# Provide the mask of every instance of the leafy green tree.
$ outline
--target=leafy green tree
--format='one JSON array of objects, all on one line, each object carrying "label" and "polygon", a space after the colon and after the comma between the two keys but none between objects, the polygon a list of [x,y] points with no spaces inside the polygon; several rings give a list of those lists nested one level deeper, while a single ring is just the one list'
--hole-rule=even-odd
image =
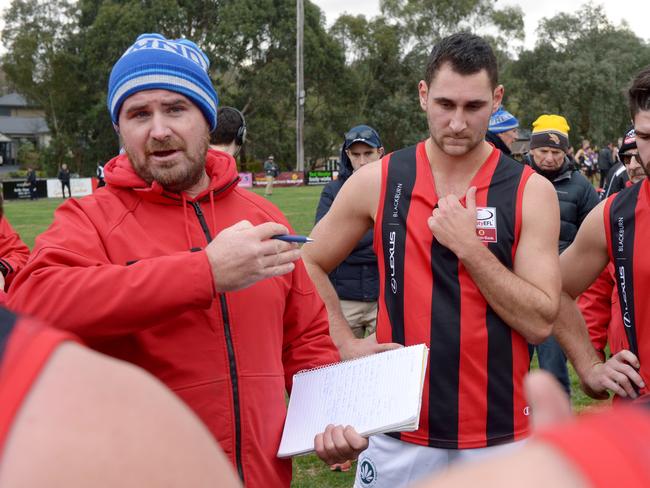
[{"label": "leafy green tree", "polygon": [[538,29],[539,39],[535,49],[522,52],[517,60],[507,65],[503,78],[506,87],[508,108],[519,116],[524,127],[528,127],[542,113],[559,113],[567,118],[572,129],[570,135],[574,146],[584,137],[600,144],[615,140],[631,125],[624,93],[631,79],[639,69],[650,63],[650,46],[631,32],[627,25],[616,26],[608,20],[602,8],[588,4],[575,14],[562,13],[541,21]]}]

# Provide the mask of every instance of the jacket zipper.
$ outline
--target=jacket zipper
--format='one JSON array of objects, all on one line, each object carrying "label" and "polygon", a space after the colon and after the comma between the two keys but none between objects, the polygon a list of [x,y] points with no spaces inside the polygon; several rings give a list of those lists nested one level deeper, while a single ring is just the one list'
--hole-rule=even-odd
[{"label": "jacket zipper", "polygon": [[[237,371],[228,312],[226,297],[224,293],[220,293],[219,296],[226,343],[229,363],[229,369],[232,388],[235,423],[235,455],[238,474],[243,484],[244,478],[243,467],[241,457],[241,416],[239,398],[239,393]],[[198,202],[189,202],[193,207],[208,243],[211,243],[212,238],[203,213]]]}]

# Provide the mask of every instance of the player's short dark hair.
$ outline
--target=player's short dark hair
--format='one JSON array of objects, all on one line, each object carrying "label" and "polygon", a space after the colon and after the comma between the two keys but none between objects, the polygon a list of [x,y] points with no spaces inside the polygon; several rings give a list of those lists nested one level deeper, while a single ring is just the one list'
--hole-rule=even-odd
[{"label": "player's short dark hair", "polygon": [[633,119],[639,111],[643,111],[650,110],[650,65],[639,72],[633,80],[628,92],[628,99],[631,118]]},{"label": "player's short dark hair", "polygon": [[482,37],[466,32],[462,32],[445,37],[434,46],[430,54],[426,69],[425,80],[429,87],[437,73],[445,63],[449,63],[456,73],[467,76],[478,73],[482,70],[486,70],[493,90],[498,84],[498,66],[496,57],[491,47]]},{"label": "player's short dark hair", "polygon": [[237,139],[238,133],[241,134],[243,126],[245,129],[245,121],[240,111],[231,107],[226,106],[218,108],[217,112],[217,128],[211,133],[210,142],[212,144],[222,144],[226,145]]}]

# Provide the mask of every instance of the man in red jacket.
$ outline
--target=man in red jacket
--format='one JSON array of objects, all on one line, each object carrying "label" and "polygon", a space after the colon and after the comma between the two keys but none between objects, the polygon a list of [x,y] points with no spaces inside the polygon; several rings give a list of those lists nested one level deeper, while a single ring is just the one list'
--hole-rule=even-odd
[{"label": "man in red jacket", "polygon": [[[67,201],[56,211],[53,225],[37,239],[32,260],[15,282],[9,302],[14,309],[48,319],[79,335],[91,348],[133,363],[156,375],[194,410],[212,432],[247,486],[290,486],[291,462],[276,457],[286,411],[285,396],[296,371],[339,360],[338,353],[329,336],[326,311],[294,246],[270,237],[291,231],[284,215],[268,201],[237,187],[238,175],[232,155],[208,149],[210,131],[215,129],[218,99],[207,73],[208,58],[192,41],[168,40],[158,34],[142,34],[114,66],[109,80],[108,107],[125,152],[105,165],[106,186],[85,199]],[[337,442],[343,460],[356,452],[345,439],[349,436],[359,448],[361,440],[348,431]]]}]

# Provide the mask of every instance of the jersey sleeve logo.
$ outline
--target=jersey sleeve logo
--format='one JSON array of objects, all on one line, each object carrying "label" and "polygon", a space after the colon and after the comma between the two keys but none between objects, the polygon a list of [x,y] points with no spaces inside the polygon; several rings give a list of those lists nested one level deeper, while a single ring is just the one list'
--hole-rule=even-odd
[{"label": "jersey sleeve logo", "polygon": [[478,237],[482,242],[495,243],[497,242],[497,213],[495,207],[477,207],[477,216],[476,233]]}]

